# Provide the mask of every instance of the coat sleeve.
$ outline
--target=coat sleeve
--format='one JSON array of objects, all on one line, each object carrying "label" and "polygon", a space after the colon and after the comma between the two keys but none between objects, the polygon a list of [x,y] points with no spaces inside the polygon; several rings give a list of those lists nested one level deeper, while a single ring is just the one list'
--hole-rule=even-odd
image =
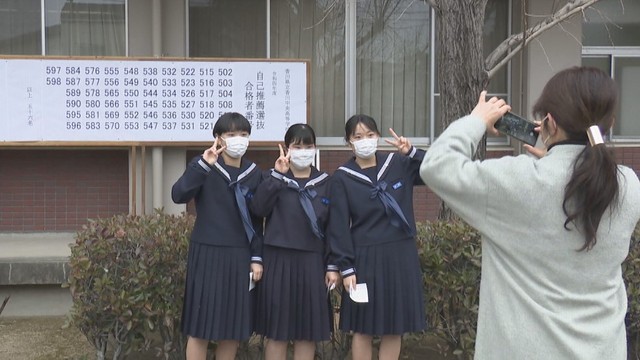
[{"label": "coat sleeve", "polygon": [[276,204],[281,190],[287,187],[283,180],[283,175],[273,170],[264,172],[262,181],[258,187],[254,196],[251,202],[251,211],[257,215],[263,217],[269,216]]},{"label": "coat sleeve", "polygon": [[432,145],[426,154],[420,168],[420,176],[431,189],[437,195],[455,212],[472,226],[478,228],[485,219],[488,201],[488,187],[482,162],[473,160],[472,158],[478,144],[485,132],[485,126],[480,118],[473,116],[467,116],[452,123]]},{"label": "coat sleeve", "polygon": [[347,277],[355,274],[355,254],[353,241],[351,236],[350,225],[351,220],[350,215],[347,191],[342,180],[334,176],[332,180],[330,194],[331,204],[330,202],[328,229],[327,230],[327,238],[330,249],[330,256],[327,258],[331,259],[340,271],[343,277]]},{"label": "coat sleeve", "polygon": [[256,214],[251,213],[251,217],[254,230],[255,230],[255,234],[250,245],[251,259],[251,263],[262,263],[263,259],[263,243],[264,235],[263,237],[264,218],[254,215]]},{"label": "coat sleeve", "polygon": [[[326,268],[326,271],[330,271],[339,272],[339,269],[337,265],[337,260],[335,254],[332,252],[329,240],[325,234],[324,244],[325,242],[324,256]],[[327,183],[327,190],[326,192],[327,196],[327,200],[329,203],[329,207],[327,216],[322,231],[327,235],[328,222],[330,215],[331,211],[330,207],[332,202],[331,197],[331,190],[332,182],[330,179]]]},{"label": "coat sleeve", "polygon": [[264,182],[262,179],[262,173],[257,175],[260,180],[259,184],[255,188],[255,192],[251,198],[247,199],[248,203],[247,205],[255,234],[250,245],[251,259],[251,263],[262,263],[264,235],[264,218],[261,214],[254,212],[254,203],[261,187]]},{"label": "coat sleeve", "polygon": [[205,181],[212,168],[204,159],[201,155],[191,160],[182,176],[176,181],[172,187],[171,196],[174,203],[187,203],[197,195]]}]

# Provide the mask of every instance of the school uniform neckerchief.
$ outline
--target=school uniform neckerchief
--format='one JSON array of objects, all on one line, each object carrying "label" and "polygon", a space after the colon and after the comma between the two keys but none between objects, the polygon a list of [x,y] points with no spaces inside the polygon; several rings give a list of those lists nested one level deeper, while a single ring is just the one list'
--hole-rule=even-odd
[{"label": "school uniform neckerchief", "polygon": [[317,196],[317,192],[312,187],[326,179],[329,174],[323,173],[315,178],[310,180],[305,184],[304,188],[300,188],[299,184],[296,181],[285,176],[281,177],[286,184],[288,188],[296,190],[299,195],[299,201],[310,223],[314,235],[320,239],[324,239],[325,236],[319,228],[316,215],[311,201]]},{"label": "school uniform neckerchief", "polygon": [[241,180],[249,174],[256,168],[256,164],[252,163],[248,168],[239,175],[236,181],[232,181],[228,172],[216,161],[215,166],[219,173],[225,177],[229,183],[229,187],[233,188],[236,200],[243,223],[243,224],[248,241],[251,243],[255,233],[252,222],[250,217],[246,200],[246,197],[249,191],[249,188],[241,184]]},{"label": "school uniform neckerchief", "polygon": [[401,208],[397,202],[386,190],[388,185],[385,180],[380,180],[385,174],[388,167],[394,155],[393,153],[389,153],[383,165],[378,172],[376,177],[377,183],[376,185],[366,176],[352,169],[342,166],[337,169],[344,171],[355,178],[372,186],[373,188],[370,194],[370,199],[378,198],[382,203],[384,205],[386,214],[389,216],[391,224],[396,227],[403,229],[410,235],[414,235],[414,231],[405,216]]}]

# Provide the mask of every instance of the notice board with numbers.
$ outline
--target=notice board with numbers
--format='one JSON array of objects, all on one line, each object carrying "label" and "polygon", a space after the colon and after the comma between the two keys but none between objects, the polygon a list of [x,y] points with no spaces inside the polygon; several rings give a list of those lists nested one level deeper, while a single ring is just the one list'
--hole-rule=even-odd
[{"label": "notice board with numbers", "polygon": [[269,142],[282,141],[287,128],[294,123],[307,123],[309,114],[309,62],[304,60],[164,59],[124,58],[0,58],[0,145],[77,144],[163,144],[201,142],[211,142],[213,126],[220,115],[226,112],[242,113],[252,124],[251,142]]}]

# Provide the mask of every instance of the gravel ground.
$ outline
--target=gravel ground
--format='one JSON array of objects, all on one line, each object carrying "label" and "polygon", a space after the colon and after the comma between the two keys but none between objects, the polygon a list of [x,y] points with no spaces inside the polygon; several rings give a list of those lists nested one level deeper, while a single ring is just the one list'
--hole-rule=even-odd
[{"label": "gravel ground", "polygon": [[[89,360],[96,359],[96,352],[86,338],[74,327],[65,327],[66,317],[27,317],[23,318],[13,317],[0,317],[0,359],[5,360]],[[132,354],[127,358],[137,360],[145,360],[156,359],[154,350],[147,353]]]},{"label": "gravel ground", "polygon": [[66,321],[65,317],[7,318],[2,317],[0,321],[0,359],[22,360],[69,359],[88,359],[95,358],[93,350],[86,338],[74,328],[63,328]]},{"label": "gravel ground", "polygon": [[[0,316],[0,359],[5,360],[89,360],[96,359],[96,352],[84,336],[75,327],[65,327],[66,317],[35,317],[21,318]],[[413,343],[409,340],[405,340],[402,359],[420,359],[443,360],[454,359],[452,355],[444,357],[436,352],[437,341],[427,339],[419,344]],[[130,354],[128,359],[141,360],[156,359],[154,350],[145,353]]]}]

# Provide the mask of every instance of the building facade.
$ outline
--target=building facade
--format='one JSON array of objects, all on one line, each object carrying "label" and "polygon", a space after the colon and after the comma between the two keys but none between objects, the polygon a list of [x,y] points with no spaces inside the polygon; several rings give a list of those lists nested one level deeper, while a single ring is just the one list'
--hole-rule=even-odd
[{"label": "building facade", "polygon": [[[437,17],[426,1],[402,0],[61,0],[0,0],[0,56],[87,56],[270,59],[308,59],[310,63],[310,122],[319,137],[318,167],[331,173],[352,155],[342,139],[346,118],[357,113],[366,113],[377,119],[381,130],[390,128],[411,139],[414,145],[426,148],[442,132],[438,107],[436,27]],[[183,171],[189,158],[203,151],[202,146],[50,146],[0,143],[0,233],[33,233],[74,232],[89,219],[123,213],[151,213],[156,207],[175,214],[187,210],[185,206],[171,203],[170,188]],[[518,113],[527,115],[546,81],[558,70],[578,64],[597,66],[610,73],[619,85],[622,97],[611,138],[621,162],[640,171],[640,103],[636,100],[640,87],[640,0],[604,0],[546,32],[522,51],[490,81],[489,92],[507,99]],[[522,30],[522,1],[512,0],[490,0],[486,11],[484,48],[487,54],[510,34]],[[415,193],[416,216],[419,221],[437,218],[440,202],[425,186]],[[503,136],[488,139],[489,157],[521,153],[520,144]],[[554,11],[555,0],[526,1],[529,26]],[[277,157],[276,147],[253,147],[246,155],[263,168],[270,168]]]}]

